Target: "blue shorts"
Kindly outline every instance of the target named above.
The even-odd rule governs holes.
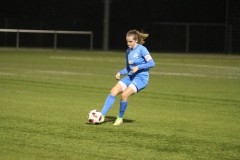
[[[128,85],[132,84],[137,87],[138,92],[143,89],[148,85],[148,77],[147,75],[143,75],[139,76],[138,75],[134,76],[133,75],[129,75],[120,80],[122,82],[127,86],[130,86]]]

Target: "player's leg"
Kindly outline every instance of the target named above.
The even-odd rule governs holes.
[[[123,119],[122,119],[127,108],[128,104],[128,98],[132,95],[137,92],[137,89],[135,85],[131,84],[126,88],[127,89],[123,91],[121,97],[120,105],[119,109],[119,113],[116,120],[115,121],[114,125],[121,125],[123,123]]]
[[[132,83],[128,86],[126,90],[123,91],[121,98],[119,112],[118,116],[114,124],[115,125],[121,125],[123,122],[123,117],[128,105],[128,98],[132,95],[140,91],[146,87],[148,83],[148,80],[143,77],[135,77],[132,81]]]
[[[105,116],[114,103],[116,98],[116,94],[117,95],[121,92],[123,91],[121,90],[122,88],[120,84],[118,82],[111,90],[109,95],[108,95],[106,99],[103,107],[101,111],[102,115]]]
[[[121,101],[127,101],[130,96],[135,93],[137,93],[137,87],[135,85],[131,84],[122,92],[121,97]]]
[[[120,81],[111,89],[110,93],[106,99],[106,100],[102,109],[101,112],[103,116],[104,117],[105,117],[105,116],[110,109],[113,105],[115,101],[117,95],[123,91],[127,88],[127,84],[131,83],[130,78],[127,76]],[[102,121],[104,121],[104,118],[103,119]]]

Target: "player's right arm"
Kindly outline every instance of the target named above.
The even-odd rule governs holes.
[[[128,52],[129,52],[127,49],[126,53],[127,51],[126,56],[126,68],[123,69],[118,72],[115,76],[116,79],[119,80],[121,75],[123,75],[129,73],[131,70],[128,63]]]
[[[116,79],[119,80],[120,80],[120,73],[118,72],[115,76]]]
[[[128,67],[125,68],[117,73],[115,76],[116,79],[119,80],[121,75],[123,75],[129,73],[131,69]]]

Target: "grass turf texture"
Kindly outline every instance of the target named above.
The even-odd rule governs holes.
[[[61,51],[54,52],[50,51],[22,50],[17,51],[1,50],[0,57],[0,159],[172,159],[239,159],[240,153],[240,57],[227,55],[185,54],[152,54],[156,64],[155,68],[151,69],[150,82],[146,89],[130,98],[123,125],[119,126],[112,126],[118,112],[120,96],[118,96],[113,107],[108,113],[105,124],[97,125],[90,125],[87,120],[87,113],[93,109],[101,109],[104,102],[111,88],[116,82],[114,78],[116,72],[125,66],[125,53],[111,52]]]

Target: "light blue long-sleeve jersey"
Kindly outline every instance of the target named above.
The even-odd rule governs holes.
[[[149,68],[151,68],[155,66],[155,65],[154,61],[150,55],[150,54],[146,47],[140,44],[138,44],[134,49],[128,48],[126,51],[126,68],[125,68],[119,72],[122,76],[123,75],[128,73],[128,75],[133,75],[138,74],[148,76],[149,74]],[[138,70],[136,73],[132,73],[132,68],[136,66],[138,66]]]

